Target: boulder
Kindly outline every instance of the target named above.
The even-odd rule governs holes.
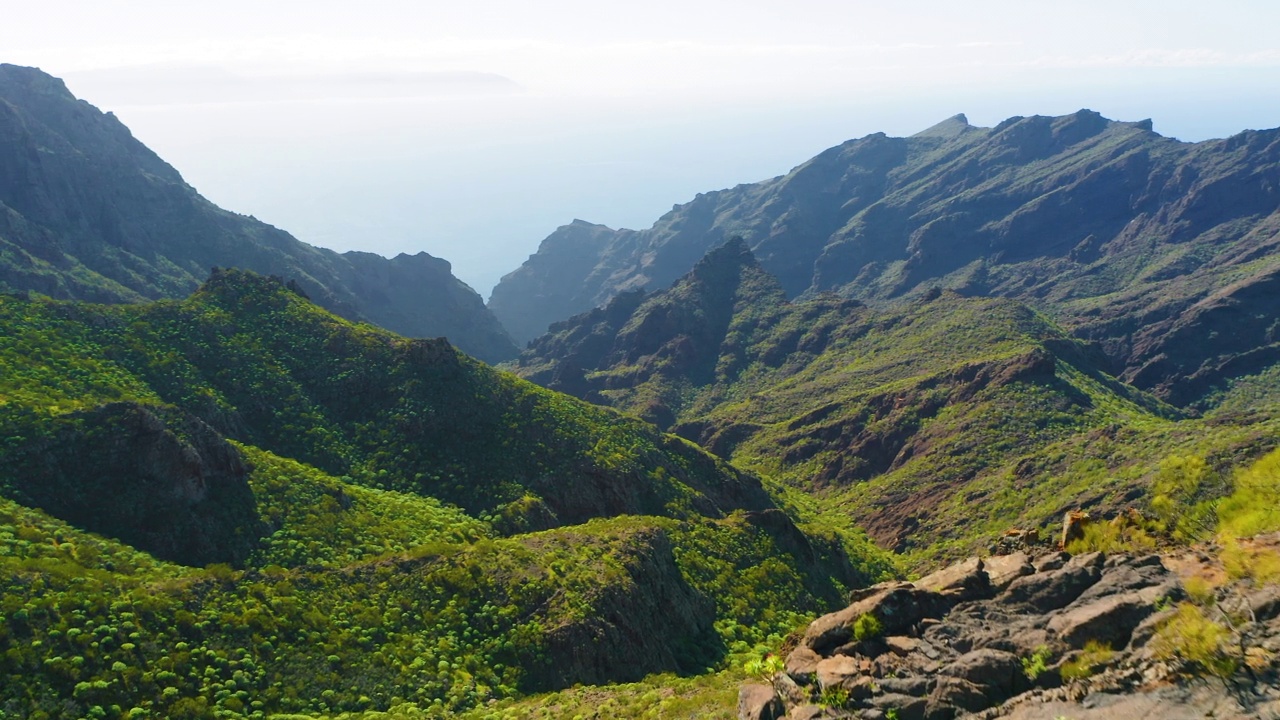
[[[1246,599],[1252,613],[1258,622],[1266,622],[1280,616],[1280,586],[1269,585],[1249,593]]]
[[[983,568],[988,578],[988,582],[994,594],[1005,590],[1012,581],[1019,577],[1030,575],[1036,572],[1035,568],[1030,562],[1028,555],[1024,551],[1011,554],[996,556],[985,559]]]
[[[961,678],[944,676],[939,678],[937,685],[926,701],[925,715],[930,720],[937,718],[953,718],[966,712],[979,712],[997,703],[988,696],[988,690],[970,681]]]
[[[923,618],[941,616],[952,604],[938,594],[917,588],[909,584],[900,584],[883,589],[876,593],[861,599],[842,610],[821,617],[810,624],[801,643],[820,654],[849,642],[854,636],[854,625],[859,618],[867,614],[873,615],[879,620],[883,634],[900,634],[912,628]]]
[[[905,657],[920,650],[922,644],[919,639],[906,636],[891,636],[883,639],[890,652],[902,657]]]
[[[847,689],[853,685],[856,679],[864,677],[859,660],[850,656],[839,655],[819,661],[816,668],[816,677],[820,690],[832,687],[843,687]]]
[[[877,696],[871,701],[875,708],[886,714],[886,718],[891,712],[899,720],[925,720],[927,703],[925,698],[908,695],[890,693],[886,693]]]
[[[781,702],[776,696],[772,687],[768,685],[752,683],[742,686],[739,692],[738,707],[738,720],[780,720],[785,717],[785,710]]]
[[[1174,616],[1176,610],[1172,605],[1158,612],[1153,605],[1153,612],[1135,627],[1130,636],[1128,647],[1129,651],[1143,650],[1159,631],[1165,621]],[[1153,654],[1148,650],[1144,650],[1142,656],[1149,657]]]
[[[983,694],[994,702],[1000,702],[1028,688],[1021,661],[1018,657],[1008,652],[987,648],[967,652],[950,664],[942,668],[940,672],[942,676],[961,679],[983,688]]]
[[[914,582],[915,587],[928,591],[937,593],[950,600],[958,602],[983,598],[991,595],[991,586],[981,558],[973,557],[926,576]]]
[[[800,687],[787,673],[779,673],[774,676],[772,681],[774,693],[781,701],[785,707],[793,707],[807,703],[809,698],[808,689]]]
[[[1077,555],[1070,557],[1063,566],[1063,569],[1080,568],[1086,568],[1100,573],[1106,562],[1106,557],[1104,553],[1098,552],[1091,552]]]
[[[1049,553],[1036,558],[1032,564],[1036,572],[1045,572],[1058,569],[1064,566],[1066,562],[1070,559],[1070,555],[1064,552],[1059,551]]]
[[[1060,569],[1019,577],[1012,581],[999,599],[1002,603],[1020,603],[1029,605],[1041,612],[1047,612],[1064,607],[1074,601],[1099,580],[1104,559],[1100,553],[1091,553],[1071,558]]]
[[[1172,591],[1176,583],[1172,575],[1161,562],[1158,556],[1152,555],[1134,558],[1120,555],[1106,559],[1099,580],[1085,591],[1075,602],[1079,604],[1089,602],[1109,595],[1122,594],[1157,586],[1168,586],[1167,590]]]
[[[805,645],[798,645],[788,656],[785,663],[785,671],[799,683],[807,684],[813,680],[816,672],[818,663],[824,658]]]
[[[922,639],[934,647],[951,651],[951,660],[957,655],[981,648],[990,648],[1016,653],[1022,652],[1022,637],[1032,633],[1038,623],[1042,625],[1045,620],[1039,612],[1024,605],[1006,605],[995,600],[962,604],[953,609],[944,622],[929,628],[923,634]]]
[[[848,602],[852,604],[872,596],[878,595],[892,589],[914,587],[914,584],[906,581],[888,581],[861,588],[856,588],[849,591]]]
[[[1111,595],[1086,603],[1074,605],[1051,618],[1047,627],[1058,639],[1074,648],[1082,648],[1089,640],[1103,643],[1113,648],[1124,647],[1139,624],[1154,612],[1153,598],[1140,591],[1116,595]]]
[[[805,704],[792,709],[786,716],[787,720],[816,720],[820,718],[827,717],[826,709],[821,706],[813,704]]]
[[[1020,656],[1029,656],[1038,648],[1049,643],[1049,633],[1042,627],[1033,627],[1019,628],[1010,632],[1005,643],[1005,647],[1001,648]]]
[[[906,695],[923,697],[932,692],[937,683],[936,674],[915,676],[883,678],[879,683],[881,693]]]

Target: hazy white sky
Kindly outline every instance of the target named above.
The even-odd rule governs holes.
[[[985,126],[1015,114],[1063,114],[1086,106],[1116,119],[1154,118],[1156,131],[1191,141],[1280,123],[1280,2],[968,0],[964,2],[757,2],[502,2],[144,1],[4,1],[0,61],[36,66],[65,79],[75,94],[117,115],[209,198],[231,210],[255,215],[317,245],[388,253],[426,251],[454,262],[455,273],[485,294],[500,275],[517,267],[547,233],[574,218],[641,228],[695,193],[779,174],[830,145],[875,131],[907,135],[959,111]]]

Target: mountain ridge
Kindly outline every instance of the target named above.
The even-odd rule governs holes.
[[[269,224],[217,208],[187,184],[180,173],[139,142],[113,114],[100,112],[86,101],[76,99],[61,81],[32,68],[0,64],[0,288],[10,291],[32,291],[58,298],[114,302],[183,297],[196,289],[211,267],[237,266],[294,279],[321,304],[347,317],[370,321],[409,336],[445,336],[480,358],[494,363],[514,355],[515,347],[472,289],[453,277],[449,263],[422,252],[388,259],[362,252],[340,253],[308,245]]]
[[[781,285],[756,262],[745,242],[737,237],[710,251],[690,272],[663,291],[624,291],[604,306],[552,325],[550,333],[528,344],[512,371],[547,387],[630,412],[697,443],[738,466],[781,481],[857,523],[877,541],[924,567],[941,558],[973,551],[1009,527],[1041,527],[1074,506],[1112,513],[1143,498],[1166,455],[1183,452],[1202,456],[1223,471],[1270,449],[1274,421],[1262,405],[1255,414],[1209,409],[1201,419],[1109,374],[1111,362],[1101,346],[1069,335],[1046,316],[1011,298],[970,296],[936,288],[911,299],[884,305],[868,305],[827,292],[787,300]],[[989,502],[975,518],[969,503],[978,497]]]
[[[1111,358],[1116,375],[1186,407],[1224,386],[1229,373],[1188,385],[1195,393],[1173,391],[1207,363],[1229,369],[1232,357],[1204,356],[1210,328],[1195,321],[1197,304],[1249,277],[1261,283],[1280,261],[1280,130],[1246,131],[1229,138],[1187,144],[1152,132],[1150,121],[1116,122],[1086,110],[1062,117],[1013,117],[990,128],[976,128],[957,116],[907,138],[877,133],[830,148],[778,178],[702,194],[670,211],[645,230],[619,230],[578,222],[553,232],[530,259],[496,286],[488,304],[521,342],[534,338],[551,322],[600,305],[621,291],[661,289],[685,273],[708,249],[739,234],[792,298],[830,290],[867,303],[882,304],[919,295],[936,285],[965,294],[1011,297],[1046,313],[1078,337],[1099,343]],[[1177,344],[1156,329],[1140,344],[1129,337],[1159,319],[1184,329]],[[1271,344],[1242,318],[1221,314],[1261,345]]]

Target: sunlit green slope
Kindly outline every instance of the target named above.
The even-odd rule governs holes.
[[[762,270],[742,241],[731,241],[708,254],[690,273],[659,294],[621,294],[607,306],[555,325],[527,349],[513,370],[544,385],[647,417],[745,468],[784,481],[815,513],[865,527],[884,546],[908,553],[916,564],[982,549],[1009,527],[1046,527],[1070,508],[1085,507],[1110,512],[1141,501],[1161,460],[1170,455],[1199,454],[1220,470],[1233,467],[1275,445],[1277,422],[1262,408],[1274,385],[1273,372],[1237,382],[1204,417],[1192,416],[1110,376],[1107,358],[1098,348],[1071,338],[1044,316],[1015,301],[935,291],[909,301],[874,307],[825,294],[788,302],[779,283]]]
[[[410,707],[433,715],[539,689],[638,679],[651,672],[700,672],[840,602],[846,589],[889,571],[886,557],[855,534],[796,525],[753,477],[646,423],[554,393],[472,361],[440,341],[412,341],[331,316],[273,278],[224,271],[188,300],[136,306],[100,306],[0,297],[0,559],[6,578],[0,604],[0,708],[9,717],[246,717]]]

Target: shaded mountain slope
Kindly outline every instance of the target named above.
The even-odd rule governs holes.
[[[393,709],[440,713],[540,689],[635,679],[660,671],[698,672],[839,604],[849,588],[884,576],[893,566],[861,536],[792,520],[755,478],[648,424],[533,385],[468,358],[441,340],[410,340],[326,313],[279,280],[226,269],[184,301],[105,305],[0,296],[0,561],[5,575],[0,614],[0,712],[19,717],[256,717],[263,713],[323,713]]]
[[[223,435],[370,485],[422,493],[455,503],[477,514],[490,514],[508,503],[535,501],[547,526],[621,514],[694,514],[718,517],[733,509],[761,510],[772,505],[758,481],[639,421],[536,388],[465,357],[442,340],[405,340],[366,325],[352,325],[319,309],[275,280],[236,270],[220,271],[187,301],[120,307],[0,300],[4,325],[13,333],[3,350],[6,367],[16,369],[5,398],[15,405],[9,421],[40,426],[70,410],[91,410],[104,402],[165,403]]]
[[[1208,456],[1215,467],[1229,467],[1274,445],[1271,413],[1215,413],[1197,420],[1107,374],[1108,359],[1099,347],[1074,340],[1046,318],[1015,301],[935,291],[889,307],[873,308],[830,294],[786,302],[784,289],[757,264],[743,241],[732,240],[710,253],[667,291],[623,293],[601,308],[552,326],[552,332],[530,344],[515,367],[517,373],[552,387],[642,415],[736,463],[821,497],[822,513],[845,515],[886,545],[922,558],[968,551],[1012,526],[1041,526],[1075,505],[1113,507],[1139,499],[1162,458],[1178,453]]]
[[[741,236],[790,297],[830,290],[870,304],[918,294],[936,285],[966,294],[1016,298],[1048,314],[1075,336],[1099,342],[1111,359],[1113,373],[1179,405],[1192,404],[1240,372],[1236,364],[1256,366],[1253,350],[1273,352],[1271,339],[1253,316],[1271,313],[1261,290],[1277,270],[1280,221],[1280,130],[1248,131],[1227,139],[1188,144],[1153,133],[1149,122],[1121,123],[1085,110],[1067,117],[1014,117],[993,128],[972,127],[961,115],[907,139],[875,134],[830,149],[779,178],[702,195],[674,209],[645,231],[613,230],[576,221],[548,237],[534,256],[495,288],[489,305],[519,341],[536,337],[551,322],[602,304],[625,290],[662,288],[690,269],[705,252],[733,234]],[[1205,305],[1236,307],[1248,297],[1251,305],[1242,313],[1218,312],[1209,324]],[[1240,339],[1229,348],[1209,342],[1230,332]]]
[[[421,253],[388,259],[358,251],[341,254],[304,244],[276,227],[217,208],[184,182],[179,173],[134,138],[114,116],[75,98],[60,81],[34,69],[0,64],[0,290],[37,292],[51,297],[106,302],[126,302],[187,296],[214,266],[235,266],[294,279],[320,304],[348,318],[368,320],[410,337],[447,336],[463,350],[492,363],[514,355],[514,346],[475,292],[452,276],[449,262]]]

